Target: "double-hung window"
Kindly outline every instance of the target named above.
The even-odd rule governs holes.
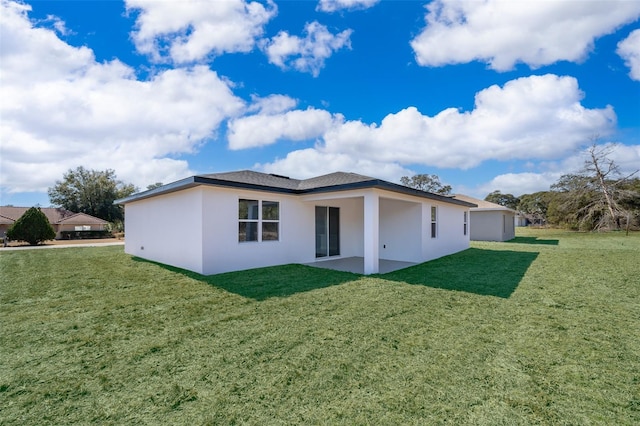
[[[238,242],[244,242],[276,241],[279,240],[279,202],[259,200],[239,199],[239,215]]]

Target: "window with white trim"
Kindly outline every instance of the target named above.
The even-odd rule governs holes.
[[[436,238],[437,236],[437,207],[435,206],[431,206],[431,238]]]
[[[238,241],[241,242],[279,241],[279,202],[262,200],[239,199],[238,220],[239,218]]]

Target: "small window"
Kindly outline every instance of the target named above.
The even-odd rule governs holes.
[[[262,201],[262,241],[279,241],[279,202],[271,201]]]
[[[431,238],[436,238],[437,236],[437,207],[432,205],[431,210]]]
[[[279,238],[279,228],[278,230],[279,225],[278,223],[266,222],[262,222],[262,241],[277,241]]]
[[[238,234],[238,242],[279,241],[279,202],[243,199],[239,199],[239,204],[238,217],[239,221]]]
[[[468,220],[467,222],[468,214],[466,211],[463,214],[463,235],[467,236],[467,228]]]
[[[244,242],[257,241],[258,232],[257,231],[257,222],[242,222],[242,220],[239,224],[239,241]]]
[[[258,202],[259,201],[255,200],[239,199],[239,220],[258,220]]]
[[[275,221],[279,220],[279,203],[271,201],[262,201],[262,210],[263,214],[262,219],[265,220],[275,220]]]
[[[259,203],[257,200],[239,199],[239,229],[238,240],[241,242],[245,242],[258,241],[258,225]]]

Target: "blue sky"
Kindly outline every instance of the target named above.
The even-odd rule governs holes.
[[[601,143],[617,143],[614,158],[626,173],[640,168],[640,1],[388,1],[366,0],[268,1],[44,1],[18,2],[2,0],[0,67],[0,204],[49,206],[47,190],[71,168],[114,169],[119,179],[143,189],[155,182],[168,183],[195,174],[248,169],[304,178],[337,171],[350,171],[398,182],[402,175],[435,173],[455,191],[482,198],[495,189],[518,195],[546,189],[562,175],[580,169],[585,149],[596,136]]]

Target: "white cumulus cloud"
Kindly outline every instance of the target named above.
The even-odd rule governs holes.
[[[595,39],[612,32],[624,24],[632,22],[640,17],[640,1],[572,1],[560,0],[538,1],[515,1],[493,0],[474,1],[458,0],[434,0],[426,6],[426,28],[411,42],[418,64],[425,66],[438,66],[476,61],[486,62],[493,69],[503,72],[512,68],[520,61],[534,68],[560,61],[581,62],[590,53]]]
[[[475,99],[475,109],[469,112],[462,112],[454,108],[447,109],[432,117],[423,115],[416,108],[411,107],[385,117],[379,126],[352,120],[330,130],[325,136],[325,150],[347,152],[353,155],[367,155],[376,160],[397,161],[404,164],[421,164],[434,166],[467,169],[478,165],[485,160],[501,160],[539,158],[555,158],[571,150],[595,133],[607,134],[614,125],[616,118],[612,108],[588,109],[579,104],[583,95],[575,78],[546,75],[526,77],[510,81],[502,87],[492,86],[478,93]]]
[[[252,103],[248,108],[248,112],[258,112],[266,114],[276,114],[291,110],[297,106],[298,102],[297,100],[286,95],[274,94],[265,97],[252,96]]]
[[[314,77],[318,76],[326,61],[334,52],[343,48],[351,48],[350,41],[352,30],[348,29],[334,35],[323,25],[315,21],[305,25],[305,37],[303,38],[281,31],[273,38],[263,43],[263,49],[268,56],[269,62],[283,69],[292,68],[298,71],[311,73]]]
[[[640,29],[632,31],[627,38],[618,43],[617,50],[618,55],[623,58],[626,64],[630,69],[629,75],[633,80],[640,81]]]
[[[345,10],[368,9],[376,4],[381,0],[320,0],[316,9],[317,10],[325,12],[334,12],[340,10]]]
[[[232,94],[229,84],[205,66],[162,71],[145,80],[138,80],[131,68],[116,60],[103,63],[96,62],[92,51],[85,47],[76,48],[60,40],[53,30],[35,27],[28,17],[30,6],[3,1],[0,61],[2,65],[2,83],[0,87],[0,105],[2,144],[0,187],[3,192],[44,191],[69,169],[79,166],[100,170],[115,169],[118,178],[144,188],[147,184],[159,181],[168,182],[189,174],[188,163],[176,157],[183,153],[192,153],[215,134],[221,122],[243,110],[244,102]]]
[[[551,185],[559,179],[562,173],[554,172],[544,172],[540,173],[528,172],[523,173],[510,173],[498,175],[488,182],[478,186],[474,191],[481,198],[496,190],[506,194],[511,194],[518,197],[524,194],[529,194],[541,191],[548,191]]]
[[[394,182],[399,180],[402,176],[410,176],[416,174],[411,170],[406,168],[399,164],[391,162],[379,162],[342,153],[330,153],[311,148],[291,152],[283,159],[277,160],[272,163],[258,164],[254,167],[268,173],[276,173],[299,178],[309,178],[338,171],[347,171],[383,179]]]
[[[561,158],[582,145],[592,136],[609,134],[615,128],[616,116],[610,105],[600,109],[589,109],[581,105],[582,93],[575,78],[550,75],[534,76],[513,80],[502,86],[492,86],[477,93],[473,110],[466,113],[453,108],[446,109],[432,117],[422,114],[414,106],[386,116],[380,124],[337,120],[328,128],[314,148],[293,152],[273,163],[259,165],[266,170],[294,170],[299,167],[304,169],[315,163],[316,168],[335,169],[333,162],[343,163],[345,158],[352,158],[360,164],[388,164],[397,168],[414,165],[466,169],[475,167],[487,160],[553,160]]]
[[[127,10],[139,12],[136,22],[137,30],[132,33],[132,37],[139,52],[150,55],[156,61],[164,60],[168,56],[174,63],[187,63],[226,53],[251,51],[264,32],[264,27],[277,13],[277,6],[270,0],[264,4],[254,1],[235,0],[215,1],[194,0],[168,1],[126,0]]]
[[[244,149],[272,144],[281,139],[293,141],[301,141],[316,138],[325,133],[334,123],[334,118],[328,111],[311,108],[304,110],[296,110],[273,114],[259,114],[247,116],[231,120],[228,124],[228,132],[229,148],[233,150]]]

